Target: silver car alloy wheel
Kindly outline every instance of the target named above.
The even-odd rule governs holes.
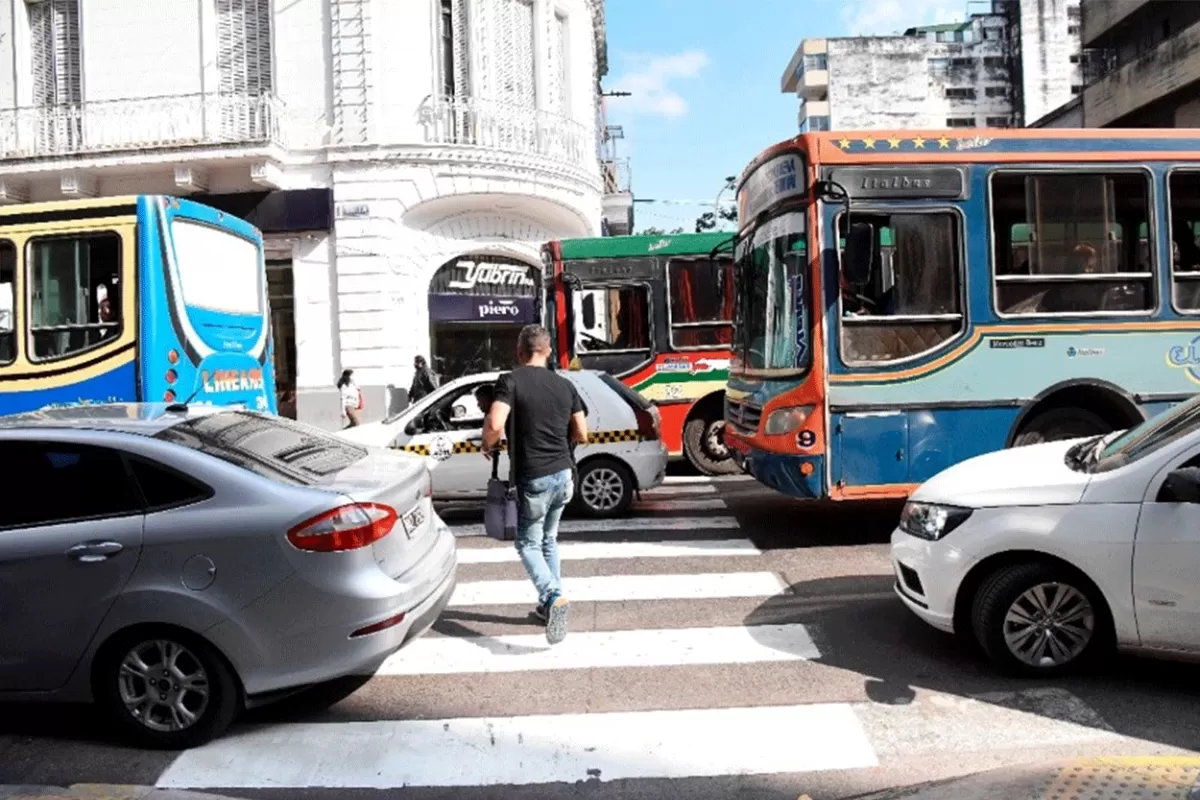
[[[141,642],[129,649],[121,662],[118,678],[121,699],[129,713],[143,726],[155,732],[168,733],[186,730],[196,724],[206,712],[210,698],[209,677],[202,663],[191,650],[177,642],[164,639],[156,639]]]
[[[1039,668],[1056,667],[1073,661],[1086,649],[1093,637],[1095,629],[1095,612],[1086,595],[1071,585],[1057,582],[1046,582],[1032,587],[1017,597],[1010,606],[1004,618],[1004,638],[1009,651],[1023,663]]]
[[[608,467],[595,467],[587,472],[581,479],[580,493],[585,504],[590,508],[599,512],[610,511],[618,507],[625,493],[625,484],[623,479],[615,470]]]

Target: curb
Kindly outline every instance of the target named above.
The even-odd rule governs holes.
[[[961,778],[954,778],[861,796],[858,800],[1084,800],[1200,800],[1200,757],[1178,756],[1102,757],[996,769]]]
[[[68,787],[32,785],[0,785],[0,800],[235,800],[224,796],[200,792],[162,789],[146,786],[103,784],[74,784]]]

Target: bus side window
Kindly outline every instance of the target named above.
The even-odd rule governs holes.
[[[961,334],[964,324],[962,301],[962,224],[960,216],[947,210],[918,213],[854,213],[853,221],[872,224],[879,244],[879,256],[867,286],[855,287],[843,281],[841,300],[841,352],[844,363],[882,363],[911,357],[932,350]],[[840,236],[846,237],[846,215],[839,219]]]
[[[1009,315],[1126,313],[1150,310],[1155,305],[1152,248],[1146,247],[1150,202],[1150,177],[1140,173],[1115,172],[1084,174],[1032,173],[1001,173],[994,176],[992,186],[993,272],[996,310]]]
[[[672,259],[667,266],[671,323],[670,343],[676,349],[714,348],[729,347],[732,341],[732,328],[734,305],[733,276],[732,263],[727,259],[714,261],[707,259]]]
[[[7,365],[14,362],[16,356],[15,305],[16,292],[15,287],[16,249],[12,242],[0,239],[0,365]]]
[[[1171,173],[1168,184],[1173,263],[1174,303],[1178,310],[1190,313],[1200,313],[1200,246],[1197,241],[1197,233],[1200,229],[1200,173],[1179,171]]]
[[[27,273],[31,299],[30,312],[31,361],[49,361],[74,355],[120,338],[122,324],[122,311],[119,300],[122,287],[121,242],[117,235],[109,233],[89,234],[34,238],[28,245]]]

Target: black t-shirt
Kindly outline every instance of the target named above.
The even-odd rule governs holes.
[[[512,426],[515,421],[517,437],[515,449],[517,480],[525,481],[571,469],[572,463],[569,429],[571,415],[585,410],[582,401],[572,382],[546,368],[523,366],[497,380],[495,399],[510,406],[512,410],[506,432],[507,439],[512,440]]]

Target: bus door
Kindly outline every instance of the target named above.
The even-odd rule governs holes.
[[[276,399],[265,262],[260,232],[245,221],[200,204],[175,198],[144,198],[142,241],[145,264],[143,283],[146,326],[142,379],[147,399],[245,407],[252,410],[276,412]]]
[[[0,215],[0,415],[59,405],[133,401],[137,399],[136,359],[138,342],[137,305],[136,220],[133,204],[94,208],[95,218],[79,219],[79,210],[41,213],[36,220],[22,220],[22,214]]]

